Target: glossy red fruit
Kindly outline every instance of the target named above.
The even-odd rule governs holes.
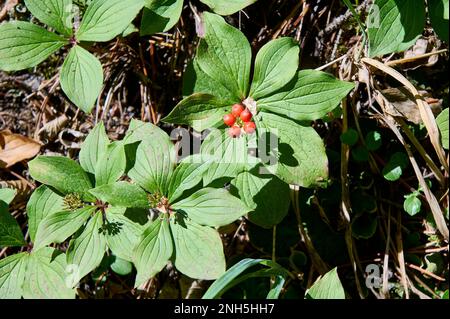
[[[240,115],[241,120],[244,122],[250,122],[250,121],[252,118],[252,113],[247,109],[245,109]]]
[[[253,122],[247,122],[245,123],[244,124],[244,131],[248,134],[253,134],[255,132],[256,128],[256,124]]]
[[[230,128],[228,133],[231,137],[235,138],[240,136],[241,134],[241,128],[238,126],[235,125]]]
[[[230,127],[234,125],[236,121],[236,118],[231,114],[226,114],[223,118],[224,123],[228,126],[230,126]]]
[[[231,114],[236,117],[236,118],[240,116],[240,114],[244,111],[244,107],[240,104],[236,104],[232,106],[232,110]]]

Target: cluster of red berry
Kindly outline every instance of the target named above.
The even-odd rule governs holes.
[[[226,114],[223,119],[225,124],[230,127],[228,134],[234,138],[241,136],[242,128],[244,132],[248,134],[252,134],[256,131],[256,126],[252,119],[252,113],[246,108],[241,104],[236,104],[232,106],[232,110],[230,114]]]

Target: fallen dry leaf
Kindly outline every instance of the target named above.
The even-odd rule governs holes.
[[[9,167],[23,160],[31,158],[35,156],[40,152],[41,144],[30,138],[17,134],[13,134],[9,131],[5,130],[6,131],[0,131],[0,167]]]

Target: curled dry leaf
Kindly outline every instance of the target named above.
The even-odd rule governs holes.
[[[21,161],[32,158],[38,154],[41,148],[41,144],[32,139],[18,134],[14,134],[7,130],[3,131],[0,131],[0,167],[2,168],[11,166]]]
[[[41,140],[54,141],[58,136],[60,132],[66,125],[68,121],[68,120],[67,116],[63,114],[47,123],[38,131],[38,135]]]

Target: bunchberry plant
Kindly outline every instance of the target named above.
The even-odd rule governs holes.
[[[164,32],[169,30],[176,25],[180,18],[185,0],[145,0],[145,6],[143,13],[140,30],[141,35],[147,35],[159,32]],[[233,14],[256,2],[258,0],[199,0],[208,6],[216,13],[224,16]]]
[[[287,183],[300,185],[306,187],[325,184],[328,177],[328,165],[323,142],[314,129],[306,125],[308,121],[319,119],[335,109],[353,87],[351,83],[340,81],[325,73],[313,70],[298,71],[299,55],[299,47],[292,38],[282,38],[269,42],[258,53],[255,60],[253,77],[249,78],[252,65],[250,44],[241,32],[228,24],[220,16],[205,12],[203,18],[205,33],[199,44],[191,72],[185,77],[187,94],[194,93],[181,101],[163,121],[173,123],[189,125],[199,131],[212,127],[218,127],[230,132],[222,137],[207,137],[202,146],[202,151],[212,150],[222,161],[221,169],[214,169],[217,174],[209,177],[209,183],[217,178],[226,176],[233,177],[245,169],[245,165],[233,164],[223,158],[233,153],[248,153],[248,141],[256,139],[258,147],[273,135],[278,139],[278,147],[272,151],[271,155],[276,157],[276,163],[264,163],[269,170]],[[245,122],[251,118],[255,125],[249,124],[243,129],[253,133],[241,135],[234,123],[231,128],[223,128],[224,123],[229,126],[233,121],[233,105],[242,105],[239,121]],[[220,155],[215,149],[223,150]]]
[[[110,41],[125,30],[140,11],[144,4],[144,0],[92,0],[87,7],[80,24],[76,26],[74,22],[74,5],[71,0],[25,0],[25,4],[29,10],[38,20],[52,28],[55,33],[33,23],[21,21],[12,21],[0,25],[0,69],[6,71],[16,71],[33,67],[46,60],[49,56],[65,46],[70,46],[69,52],[65,59],[60,72],[60,81],[62,90],[75,105],[86,112],[90,112],[100,93],[103,82],[103,73],[102,66],[99,60],[85,49],[86,42],[103,42]]]
[[[15,196],[16,192],[14,189],[5,188],[0,190],[0,246],[7,246],[11,247],[18,246],[23,246],[25,243],[21,230],[17,222],[13,216],[9,213],[8,206],[13,200]]]

